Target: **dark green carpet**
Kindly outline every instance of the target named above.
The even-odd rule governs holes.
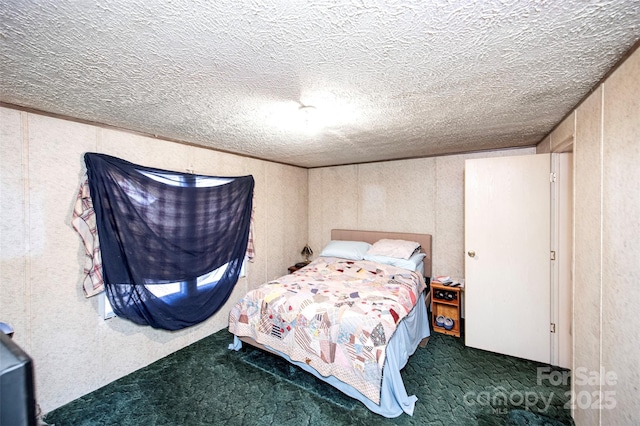
[[[413,417],[404,414],[394,419],[386,419],[367,410],[361,403],[346,396],[307,373],[271,355],[246,346],[239,352],[227,350],[233,338],[225,329],[217,333],[49,413],[43,420],[56,426],[71,425],[362,425],[414,425],[423,424],[446,425],[554,425],[572,424],[569,411],[563,408],[569,386],[537,385],[537,369],[541,364],[464,347],[460,339],[434,333],[426,348],[418,348],[402,373],[408,393],[417,395],[418,399]]]

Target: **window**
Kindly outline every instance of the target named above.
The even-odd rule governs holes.
[[[173,186],[184,187],[212,187],[222,185],[230,182],[234,179],[217,177],[199,176],[195,175],[186,177],[170,174],[154,173],[141,171],[142,174],[156,181]],[[190,289],[194,285],[187,281],[170,283],[148,285],[147,289],[157,297],[164,298],[169,301],[173,298],[188,297]],[[229,264],[228,263],[211,272],[198,277],[195,282],[195,289],[199,289],[207,286],[214,286],[223,276]],[[104,320],[117,316],[114,311],[104,291],[100,296],[99,309]],[[135,190],[127,186],[126,190],[131,197],[141,204],[149,204],[155,200],[147,194]],[[246,257],[241,266],[240,277],[244,277],[246,269]]]
[[[186,282],[178,282],[174,283],[151,285],[147,287],[156,297],[169,297],[179,295],[186,292]],[[215,270],[198,278],[196,284],[198,288],[216,284],[220,280],[227,268],[228,264],[226,264]],[[115,317],[116,315],[106,295],[106,292],[101,292],[98,300],[100,316],[105,320]],[[239,278],[246,277],[246,257],[243,262]]]

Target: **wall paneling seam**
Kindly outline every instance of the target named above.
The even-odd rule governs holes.
[[[360,210],[361,202],[362,190],[360,190],[361,186],[360,177],[360,165],[356,164],[356,188],[358,188],[357,192],[356,201],[356,229],[362,229],[361,222],[361,208]]]
[[[21,133],[22,141],[21,145],[22,149],[21,158],[21,175],[23,187],[23,214],[24,236],[24,269],[25,267],[23,289],[26,302],[24,305],[27,320],[25,325],[27,332],[26,340],[28,343],[29,352],[33,350],[32,340],[31,315],[32,311],[31,306],[32,300],[31,296],[32,292],[31,271],[31,230],[30,211],[31,207],[29,186],[30,188],[29,169],[29,113],[21,112]]]
[[[600,143],[599,148],[600,152],[599,177],[599,190],[600,198],[599,202],[600,218],[599,224],[600,242],[600,254],[599,277],[600,290],[599,293],[599,341],[599,362],[600,371],[602,371],[603,365],[603,296],[604,288],[603,283],[604,251],[604,139],[605,105],[604,101],[605,97],[605,85],[601,84],[600,111]],[[598,380],[598,395],[603,395],[603,389],[602,380]],[[598,424],[602,425],[602,408],[598,406]]]

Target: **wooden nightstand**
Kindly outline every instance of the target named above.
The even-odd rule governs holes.
[[[433,331],[457,337],[461,336],[461,328],[460,324],[461,316],[461,293],[464,288],[460,286],[456,287],[446,286],[437,281],[431,281],[432,319]],[[449,330],[436,324],[436,318],[441,315],[454,321],[453,328]],[[444,295],[444,298],[436,297],[441,294]]]
[[[310,262],[309,263],[305,262],[299,262],[294,265],[289,267],[288,270],[289,274],[293,273],[298,270],[308,265]]]

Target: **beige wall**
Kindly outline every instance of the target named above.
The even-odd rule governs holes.
[[[43,411],[47,412],[169,354],[227,326],[228,312],[232,302],[249,288],[287,272],[288,266],[301,259],[300,251],[307,241],[307,170],[218,152],[98,127],[0,107],[1,181],[0,320],[11,324],[15,330],[14,340],[34,358],[37,399]],[[84,167],[83,154],[88,151],[105,153],[147,166],[212,175],[253,175],[255,180],[255,227],[256,261],[248,266],[248,276],[240,280],[229,301],[218,313],[205,322],[182,331],[170,332],[139,326],[118,318],[103,321],[99,316],[97,298],[86,299],[81,289],[83,252],[80,239],[70,225],[72,207]]]
[[[640,50],[637,50],[599,87],[576,109],[576,128],[574,148],[575,198],[574,318],[574,378],[579,368],[591,372],[603,370],[617,375],[617,383],[601,380],[594,384],[573,384],[576,398],[575,424],[636,424],[640,423],[640,324],[640,186]],[[599,396],[606,407],[601,410],[580,406],[580,396],[585,403],[588,398],[593,402]],[[615,409],[605,408],[611,403],[615,403]]]
[[[337,228],[406,232],[429,233],[433,235],[433,274],[464,277],[464,163],[465,159],[514,155],[527,155],[536,153],[534,148],[508,150],[408,160],[403,160],[365,164],[309,169],[309,243],[317,256],[330,239],[330,229]]]

